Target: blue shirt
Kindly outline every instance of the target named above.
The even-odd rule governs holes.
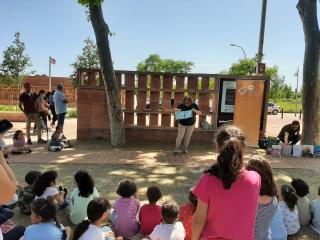
[[[284,224],[284,222],[282,210],[280,206],[278,204],[277,210],[271,222],[270,229],[271,227],[271,239],[274,240],[287,240],[287,230]]]
[[[24,240],[44,240],[42,239],[51,240],[61,240],[63,235],[62,230],[57,227],[54,222],[49,222],[45,223],[42,223],[30,225],[30,226],[26,228],[26,230],[24,234]]]
[[[67,99],[66,98],[65,96],[61,91],[57,90],[56,90],[53,96],[55,107],[56,114],[60,114],[68,112],[67,111],[67,103],[62,102]]]

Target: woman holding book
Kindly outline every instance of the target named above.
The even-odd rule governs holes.
[[[192,98],[189,96],[184,96],[182,103],[178,105],[175,109],[177,119],[178,118],[179,118],[178,123],[178,134],[176,140],[176,146],[174,151],[175,155],[181,152],[180,147],[182,140],[183,138],[184,140],[184,144],[183,153],[188,153],[188,148],[190,140],[191,137],[195,127],[196,118],[195,115],[200,115],[201,113],[197,104],[193,102]]]

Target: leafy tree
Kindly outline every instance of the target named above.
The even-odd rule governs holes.
[[[119,90],[117,86],[110,49],[109,40],[110,31],[108,26],[104,19],[101,5],[104,0],[77,0],[82,5],[88,7],[89,17],[95,34],[99,57],[100,66],[101,66],[103,80],[107,97],[107,105],[110,123],[111,143],[112,146],[119,146],[125,144],[126,141],[125,136],[125,130],[122,117],[122,113],[120,99],[120,95]]]
[[[237,63],[233,63],[229,69],[229,72],[227,73],[234,75],[251,75],[256,73],[256,59],[252,58],[247,58],[249,59],[240,59]]]
[[[320,144],[320,100],[319,96],[320,88],[320,54],[319,56],[320,48],[320,33],[317,15],[317,0],[299,0],[297,6],[298,11],[302,22],[305,38],[305,49],[303,71],[302,101],[303,122],[302,139],[302,144]]]
[[[88,38],[84,40],[85,46],[83,47],[81,55],[78,55],[75,62],[70,65],[73,67],[73,72],[71,76],[73,79],[73,84],[75,87],[79,85],[79,80],[77,77],[77,69],[80,68],[100,68],[99,60],[99,56],[97,47],[93,40],[91,40],[88,36]]]
[[[284,77],[280,77],[278,71],[278,67],[276,66],[272,66],[274,67],[266,67],[265,75],[267,79],[270,79],[270,98],[275,102],[282,97],[283,93],[284,81]],[[233,63],[229,69],[228,74],[237,75],[254,75],[256,72],[256,61],[255,57],[250,59],[242,59],[237,62],[238,63]]]
[[[24,53],[25,49],[25,43],[21,40],[19,31],[18,33],[17,31],[14,36],[15,36],[15,40],[14,40],[12,45],[7,48],[3,53],[3,61],[1,65],[1,70],[3,71],[4,75],[10,75],[12,80],[11,84],[19,84],[21,80],[21,75],[25,74],[26,69],[31,66],[31,62],[29,56]]]
[[[285,99],[289,99],[293,97],[295,93],[290,85],[289,85],[285,83],[283,87],[283,96]]]
[[[189,61],[185,61],[169,59],[161,59],[160,55],[156,54],[151,54],[143,61],[139,63],[138,62],[137,68],[136,66],[137,71],[148,72],[157,72],[178,73],[187,73],[191,72],[192,69],[194,65],[195,64]]]

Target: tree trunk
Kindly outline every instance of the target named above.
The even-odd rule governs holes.
[[[302,144],[320,144],[320,71],[319,61],[320,39],[320,35],[317,17],[317,0],[299,0],[297,8],[302,21],[305,39],[305,50],[303,70],[302,106],[303,116]]]
[[[107,103],[109,116],[111,137],[111,146],[120,146],[125,144],[125,130],[122,117],[121,105],[119,93],[115,77],[111,55],[108,36],[109,34],[109,29],[107,25],[104,20],[101,5],[99,4],[91,4],[89,7],[90,15],[90,19],[95,33],[97,46],[98,48],[100,65],[101,67],[104,84],[107,97]]]

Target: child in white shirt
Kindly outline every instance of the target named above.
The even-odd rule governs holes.
[[[183,240],[185,239],[186,233],[182,223],[177,221],[179,214],[179,208],[176,202],[174,201],[167,201],[163,203],[162,208],[162,213],[163,223],[156,226],[152,233],[148,236],[152,240]]]

